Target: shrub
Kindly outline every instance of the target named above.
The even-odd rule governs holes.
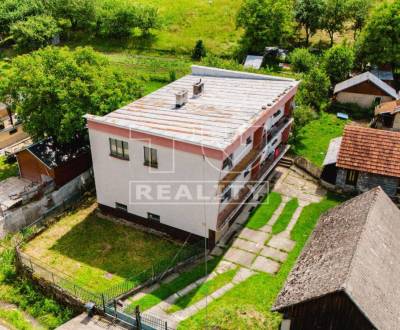
[[[293,113],[294,123],[293,122],[292,135],[292,139],[296,139],[299,132],[301,128],[302,128],[312,121],[318,118],[318,116],[316,112],[309,106],[305,105],[300,105],[295,108],[295,109]]]
[[[99,11],[98,15],[97,30],[98,34],[104,37],[112,37],[116,38],[121,37],[129,37],[135,28],[139,29],[143,35],[148,35],[150,28],[158,28],[158,13],[156,8],[150,6],[136,5],[116,1],[118,2],[105,2]]]
[[[364,108],[355,103],[343,103],[333,102],[329,107],[328,111],[333,113],[342,112],[348,114],[351,119],[361,120],[362,119],[366,119],[370,120],[373,116],[373,107],[368,108]]]
[[[317,57],[309,52],[309,50],[305,48],[297,48],[291,54],[290,53],[289,60],[292,66],[292,70],[295,72],[303,72],[305,73],[310,71],[317,63]]]
[[[60,32],[60,28],[57,26],[57,22],[51,16],[42,15],[38,16],[33,16],[29,17],[26,21],[21,21],[14,23],[11,27],[11,33],[14,39],[17,48],[21,50],[32,50],[40,48],[50,43],[53,38]]]
[[[83,29],[92,29],[95,25],[96,19],[95,0],[48,0],[48,5],[51,15],[58,20],[66,20],[71,22],[65,25],[70,25],[72,29],[76,30]]]
[[[327,105],[330,86],[330,82],[328,77],[325,71],[319,68],[313,68],[309,73],[305,75],[300,85],[299,90],[296,98],[297,102],[301,105],[307,105],[313,108],[318,111],[322,110],[326,103]]]
[[[324,67],[330,79],[332,84],[335,84],[342,81],[346,80],[349,76],[354,64],[354,54],[353,49],[344,45],[337,45],[328,50],[324,55]]]
[[[206,57],[206,49],[204,45],[202,40],[198,40],[192,52],[192,56],[191,56],[193,60],[199,61],[203,58]]]

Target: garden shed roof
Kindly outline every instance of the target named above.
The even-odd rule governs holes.
[[[364,72],[340,83],[336,84],[334,90],[334,95],[349,88],[360,84],[364,82],[369,81],[375,85],[387,94],[395,99],[399,99],[399,96],[394,88],[389,85],[380,79],[370,72]]]
[[[330,142],[327,153],[324,160],[323,165],[324,166],[336,163],[340,147],[342,141],[342,137],[339,137],[332,139]]]
[[[88,121],[119,127],[185,142],[209,147],[215,149],[224,149],[232,143],[252,126],[262,116],[271,111],[277,111],[275,105],[283,99],[294,95],[298,82],[292,79],[199,66],[192,66],[192,73],[183,77],[148,95],[102,117],[90,115],[85,115]],[[176,108],[176,93],[188,90],[188,97],[186,103]],[[204,86],[204,92],[199,96],[194,96],[192,91],[194,84],[198,83],[200,79]]]
[[[337,160],[337,167],[342,168],[349,169],[393,177],[400,177],[400,132],[381,130],[352,125],[346,125]]]
[[[342,204],[327,212],[321,217],[308,242],[287,280],[272,309],[281,311],[293,305],[312,300],[336,292],[344,292],[370,321],[377,329],[384,330],[397,329],[400,322],[400,288],[397,284],[400,267],[399,257],[400,253],[400,211],[379,186]]]

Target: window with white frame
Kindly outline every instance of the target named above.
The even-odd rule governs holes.
[[[114,157],[119,158],[125,160],[129,160],[129,156],[128,143],[124,141],[112,138],[109,138],[110,155]]]
[[[149,166],[154,168],[158,168],[157,150],[156,149],[144,146],[144,165]]]
[[[226,202],[224,201],[229,201],[231,199],[232,195],[232,189],[230,188],[226,190],[223,194],[221,198],[221,203]]]

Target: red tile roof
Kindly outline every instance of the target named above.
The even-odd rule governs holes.
[[[345,128],[337,162],[337,167],[388,176],[396,177],[400,177],[400,132],[382,130],[367,128],[348,124]]]

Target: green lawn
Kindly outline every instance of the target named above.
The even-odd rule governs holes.
[[[285,230],[291,220],[294,213],[299,206],[297,198],[293,198],[288,202],[287,203],[282,211],[275,224],[273,225],[272,230],[272,234],[276,235],[277,234]]]
[[[233,269],[220,274],[219,274],[214,278],[204,283],[187,294],[181,297],[169,308],[168,313],[173,313],[194,304],[217,290],[232,281],[237,272],[237,269]]]
[[[281,316],[277,313],[272,313],[270,309],[283,285],[287,276],[304,246],[318,219],[321,214],[338,203],[336,199],[329,197],[318,203],[309,205],[304,208],[291,234],[291,238],[296,241],[296,246],[289,254],[287,261],[283,264],[277,275],[259,274],[255,275],[236,286],[224,295],[209,304],[207,310],[204,309],[181,323],[178,328],[179,330],[194,329],[233,329],[238,330],[242,329],[246,330],[250,329],[277,330]]]
[[[321,113],[320,117],[301,128],[296,140],[293,144],[292,151],[297,155],[304,157],[319,166],[321,166],[325,157],[330,140],[333,138],[341,136],[344,128],[348,121],[338,119],[334,114]]]
[[[0,181],[5,180],[6,178],[14,176],[18,176],[18,167],[17,163],[11,164],[11,165],[6,163],[5,160],[6,159],[4,156],[0,156]]]
[[[178,277],[172,281],[168,283],[162,283],[159,288],[154,291],[150,293],[145,295],[141,298],[132,302],[127,308],[126,310],[128,313],[132,313],[137,305],[139,305],[142,312],[156,305],[176,292],[184,288],[188,285],[201,278],[211,273],[216,266],[220,263],[218,258],[213,258],[207,262],[207,274],[205,268],[205,264],[201,263],[192,268],[185,271]]]
[[[63,273],[75,279],[78,284],[85,286],[96,292],[100,292],[127,279],[132,279],[132,286],[146,279],[151,275],[151,271],[141,273],[154,267],[156,273],[172,265],[173,258],[181,248],[181,243],[174,242],[140,230],[97,217],[94,213],[97,204],[85,205],[63,218],[24,246],[24,252],[51,267],[58,272]],[[188,256],[199,251],[191,246],[185,246],[181,252]]]
[[[270,219],[277,208],[278,208],[282,201],[281,195],[275,192],[271,192],[271,193],[267,195],[263,201],[251,215],[249,220],[245,226],[251,229],[258,229],[264,226]]]

